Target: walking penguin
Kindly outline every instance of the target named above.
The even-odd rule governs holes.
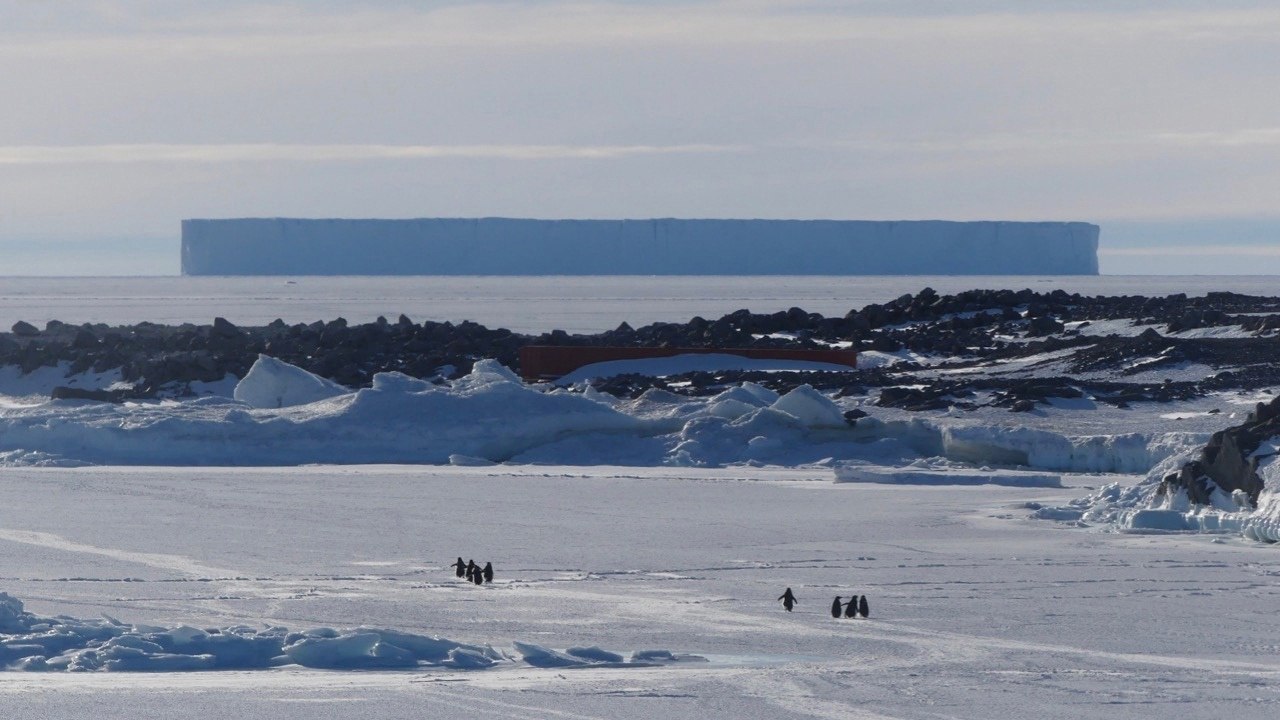
[[[491,562],[486,562],[485,566],[484,566],[482,571],[483,577],[485,582],[492,582],[493,578],[493,570]]]
[[[841,600],[840,596],[836,596],[831,607],[831,613],[833,618],[840,618],[843,604]]]
[[[469,581],[473,581],[475,573],[479,572],[479,568],[475,565],[474,560],[468,560],[465,569],[465,578]]]
[[[857,612],[859,595],[854,595],[846,605],[844,613],[844,618],[855,618],[858,616]]]
[[[794,605],[799,603],[792,592],[791,588],[787,587],[782,595],[777,599],[783,602],[782,603],[784,608],[787,612],[791,612]]]
[[[452,564],[455,568],[457,577],[465,577],[465,564],[460,556],[458,557],[456,563]]]
[[[868,617],[869,611],[867,598],[864,594],[860,599],[858,605],[858,611],[861,617],[864,618]]]
[[[474,584],[479,585],[483,584],[484,580],[483,574],[477,566],[472,575],[472,580]]]

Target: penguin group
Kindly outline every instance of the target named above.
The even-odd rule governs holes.
[[[864,618],[868,617],[869,611],[869,606],[866,595],[853,595],[847,603],[842,603],[840,596],[836,596],[831,607],[831,613],[833,618],[856,618],[860,617]]]
[[[842,601],[841,596],[836,596],[831,606],[831,614],[833,618],[867,618],[869,614],[869,603],[866,595],[853,595],[847,603]],[[798,601],[790,587],[786,587],[784,593],[776,599],[781,601],[784,609],[788,612],[792,612]]]
[[[491,562],[486,562],[483,568],[477,566],[473,560],[468,560],[465,564],[461,557],[458,557],[454,565],[456,577],[464,578],[469,582],[479,585],[488,582],[492,582],[494,573]]]

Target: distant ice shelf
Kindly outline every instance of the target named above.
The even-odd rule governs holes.
[[[400,220],[248,218],[244,219],[194,219],[182,221],[182,273],[186,275],[918,275],[1097,275],[1099,226],[1082,222],[757,220],[742,219],[549,220],[498,218],[433,218]]]

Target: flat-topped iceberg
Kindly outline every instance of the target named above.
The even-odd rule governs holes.
[[[403,220],[248,218],[244,219],[194,219],[182,221],[182,272],[186,275],[970,275],[1097,275],[1099,226],[1082,222],[778,220],[740,219],[547,220],[503,218],[432,218]]]

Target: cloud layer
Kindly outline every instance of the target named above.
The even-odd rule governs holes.
[[[0,165],[118,164],[123,163],[337,162],[348,161],[419,160],[441,158],[456,158],[522,160],[547,160],[570,159],[602,160],[651,155],[718,153],[743,151],[741,147],[704,144],[657,146],[653,145],[605,145],[583,146],[553,145],[353,145],[224,144],[109,144],[104,145],[50,146],[0,146]]]
[[[418,2],[114,0],[72,4],[0,0],[0,98],[0,237],[176,236],[180,218],[256,215],[625,217],[694,216],[1091,220],[1106,221],[1273,216],[1280,185],[1280,7],[1264,2],[1112,2],[746,0],[710,2]],[[1203,242],[1232,246],[1230,236]]]

